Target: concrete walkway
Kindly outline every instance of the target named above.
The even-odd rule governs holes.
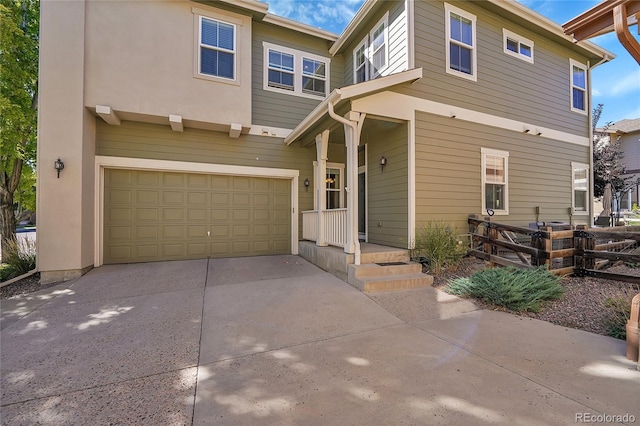
[[[191,425],[276,425],[481,424],[563,425],[599,415],[633,417],[640,423],[640,375],[634,363],[625,360],[623,341],[499,312],[479,310],[471,303],[429,288],[366,295],[294,255],[255,258],[187,261],[98,267],[76,281],[57,285],[35,294],[1,301],[1,424],[92,425]]]

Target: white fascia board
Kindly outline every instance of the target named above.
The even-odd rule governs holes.
[[[359,25],[378,2],[378,0],[367,0],[361,7],[356,14],[349,23],[338,39],[336,41],[330,48],[329,51],[331,55],[335,55],[339,51],[354,32]]]
[[[285,138],[284,142],[289,145],[293,142],[328,112],[328,105],[330,101],[336,106],[340,101],[373,93],[401,84],[415,81],[422,78],[423,72],[422,68],[414,68],[414,69],[367,81],[353,85],[338,89],[334,89],[328,97],[321,103]]]
[[[448,118],[452,120],[461,120],[511,131],[522,133],[524,128],[535,129],[535,133],[529,134],[564,142],[584,146],[590,146],[590,141],[588,137],[573,134],[545,127],[531,123],[527,123],[472,110],[388,91],[376,93],[369,96],[357,99],[352,102],[352,110],[359,112],[406,120],[412,120],[416,111],[424,112]]]
[[[487,0],[491,3],[499,7],[525,19],[541,28],[578,46],[599,57],[613,59],[616,55],[604,49],[589,41],[582,41],[575,43],[573,37],[565,34],[562,26],[537,13],[525,6],[514,0]]]
[[[264,2],[255,0],[219,0],[219,1],[230,4],[230,5],[255,12],[262,13],[266,14],[268,12],[269,4]]]
[[[334,42],[339,38],[338,34],[324,30],[302,23],[272,14],[267,14],[261,21],[300,32],[324,39],[329,41]]]

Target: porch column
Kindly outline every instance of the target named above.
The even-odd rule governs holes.
[[[317,246],[326,246],[325,238],[324,219],[324,211],[326,208],[326,186],[325,182],[326,178],[326,164],[328,157],[328,148],[329,130],[326,130],[316,136],[315,140],[317,153],[317,164],[315,180],[315,184],[317,207],[317,231],[318,231],[316,243]]]
[[[358,147],[360,140],[361,131],[365,118],[366,114],[350,111],[346,114],[344,118],[336,114],[332,102],[328,102],[328,112],[331,118],[339,122],[343,123],[345,134],[345,143],[347,150],[347,186],[345,189],[347,193],[347,212],[346,235],[346,242],[344,248],[345,253],[354,254],[356,266],[360,264],[360,246],[358,236]]]

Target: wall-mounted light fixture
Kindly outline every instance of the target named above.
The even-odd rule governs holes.
[[[387,161],[386,157],[382,156],[380,159],[380,164],[382,173],[384,171],[384,167],[387,165]]]
[[[310,185],[310,182],[308,178],[307,177],[304,181],[305,191],[308,192],[308,189]]]
[[[64,163],[59,157],[54,163],[54,167],[57,172],[57,176],[59,179],[60,173],[64,168]]]

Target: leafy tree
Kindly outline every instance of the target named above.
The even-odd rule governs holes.
[[[16,201],[24,203],[24,207],[33,208],[35,203],[34,183],[36,148],[39,26],[39,0],[0,0],[0,193],[0,233],[2,237],[2,249],[5,250],[7,242],[15,238],[16,225],[15,206]]]
[[[603,104],[599,104],[594,108],[593,115],[593,133],[594,137],[593,144],[594,148],[593,153],[594,177],[594,196],[599,197],[603,196],[607,184],[611,184],[612,192],[612,196],[616,199],[618,208],[618,217],[622,197],[631,190],[633,186],[638,183],[630,176],[625,176],[626,172],[626,167],[623,162],[624,155],[617,140],[611,140],[611,134],[606,132],[613,123],[609,122],[605,124],[602,129],[597,129],[597,124],[600,118],[603,108]]]

